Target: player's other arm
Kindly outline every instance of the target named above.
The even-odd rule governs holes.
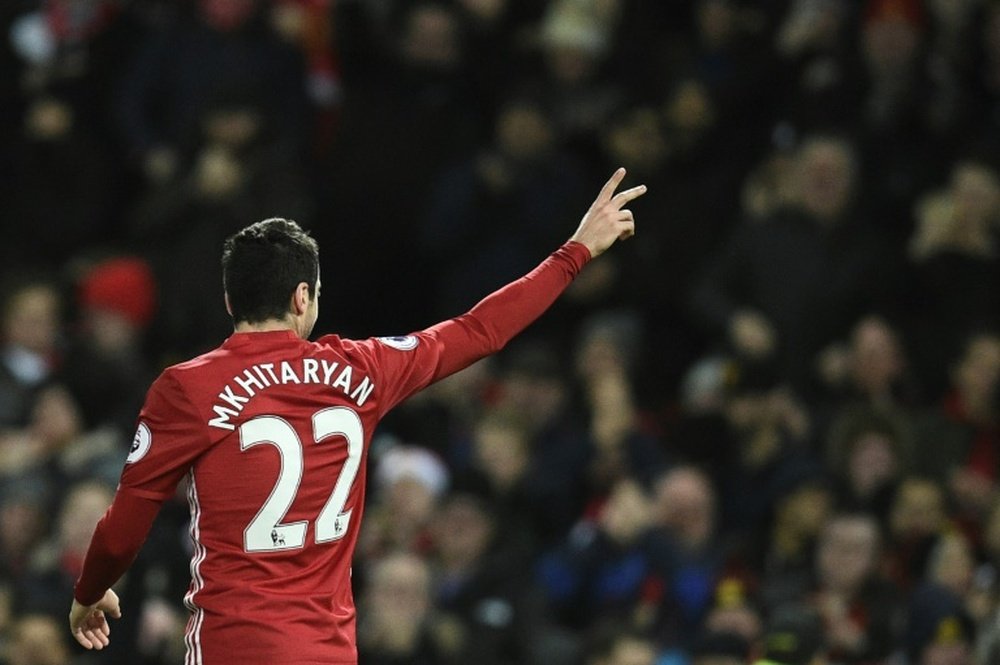
[[[208,444],[199,415],[172,371],[168,369],[151,386],[139,419],[140,423],[133,448],[127,459],[114,500],[93,534],[80,577],[76,582],[69,620],[72,635],[83,647],[101,649],[108,644],[109,627],[105,615],[120,616],[117,597],[111,589],[132,563],[142,546],[164,500],[173,495],[181,479]]]
[[[122,576],[134,560],[146,538],[163,500],[140,497],[128,491],[119,490],[111,506],[96,527],[85,561],[83,571],[75,586],[69,620],[71,632],[76,640],[86,648],[99,650],[108,645],[110,629],[105,614],[119,619],[121,615],[117,594],[110,588]]]

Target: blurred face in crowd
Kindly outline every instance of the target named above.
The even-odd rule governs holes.
[[[235,30],[247,23],[253,16],[257,8],[257,0],[200,0],[199,6],[202,18],[210,25],[218,30],[225,31]]]
[[[715,109],[707,88],[702,82],[692,79],[683,82],[676,87],[673,93],[666,103],[665,112],[667,126],[672,130],[674,138],[695,138],[713,125],[715,121]]]
[[[60,299],[55,289],[45,285],[33,285],[22,289],[13,296],[8,303],[4,319],[3,334],[7,344],[20,347],[33,352],[44,355],[52,352],[58,339]]]
[[[805,210],[822,221],[833,221],[845,210],[851,199],[855,176],[853,158],[850,150],[846,143],[833,139],[813,139],[806,142],[800,150],[798,160],[798,200]]]
[[[658,481],[656,488],[654,513],[657,523],[673,532],[685,546],[696,549],[707,544],[714,531],[714,519],[715,501],[714,492],[706,476],[698,470],[691,468],[680,468],[669,472]]]
[[[502,17],[508,6],[508,0],[459,0],[460,6],[467,12],[479,20],[485,22],[493,22]]]
[[[1000,337],[989,335],[983,335],[975,338],[969,343],[963,356],[954,373],[954,382],[967,408],[975,411],[992,409],[991,403],[1000,377]]]
[[[926,647],[921,655],[919,665],[973,665],[973,653],[969,645],[964,642],[955,642],[957,643],[939,644],[932,644]]]
[[[219,109],[207,114],[202,123],[203,133],[208,142],[236,149],[251,144],[260,131],[262,121],[260,112],[250,106]]]
[[[436,502],[436,496],[428,486],[415,477],[404,475],[385,487],[385,497],[388,511],[395,521],[416,528],[426,523],[433,512]]]
[[[453,13],[447,8],[436,5],[417,6],[409,15],[403,37],[402,52],[408,62],[419,67],[434,70],[450,70],[458,65],[461,56],[457,21]]]
[[[40,615],[31,615],[23,618],[15,623],[9,650],[8,661],[9,665],[66,665],[70,663],[69,653],[63,638],[62,626],[51,617]]]
[[[877,524],[874,519],[864,516],[842,516],[833,518],[823,530],[818,551],[818,570],[821,583],[826,590],[842,593],[851,593],[858,590],[868,577],[874,572],[879,538]]]
[[[520,102],[505,107],[498,118],[496,127],[498,147],[503,154],[519,162],[531,162],[550,153],[554,142],[554,130],[549,119],[538,105],[528,102]]]
[[[59,517],[58,530],[60,544],[67,549],[81,549],[85,550],[97,524],[109,507],[113,498],[113,492],[105,486],[97,483],[85,482],[74,487],[69,493],[63,503]]]
[[[29,138],[41,141],[57,141],[69,135],[74,125],[74,115],[72,107],[55,99],[47,98],[38,101],[29,108],[25,115],[25,131]]]
[[[650,522],[650,502],[644,490],[636,481],[626,480],[616,484],[603,508],[600,518],[602,528],[615,542],[625,545],[631,544],[645,532]]]
[[[448,500],[436,515],[433,529],[436,548],[439,555],[446,566],[450,564],[462,566],[472,564],[487,551],[493,536],[493,522],[478,502],[470,497],[456,496]]]
[[[535,429],[543,426],[559,413],[565,401],[566,395],[566,387],[560,377],[553,375],[532,375],[519,371],[515,371],[508,374],[503,380],[504,406],[524,419],[529,428]]]
[[[697,24],[699,36],[704,46],[709,49],[718,49],[727,45],[733,36],[736,18],[736,9],[726,0],[701,0],[698,5],[697,14]]]
[[[988,225],[997,218],[1000,205],[1000,180],[993,170],[975,163],[965,163],[956,168],[952,178],[951,188],[954,199],[955,211],[958,222],[969,224],[978,228],[969,230],[987,230]]]
[[[897,492],[890,513],[890,528],[894,538],[909,538],[936,535],[942,528],[946,518],[943,491],[937,483],[926,479],[912,478],[904,481]]]
[[[564,85],[573,86],[589,81],[597,71],[606,50],[611,22],[601,20],[598,14],[566,4],[552,3],[542,26],[545,63],[551,78]]]
[[[33,434],[41,440],[49,450],[56,450],[69,443],[83,432],[84,426],[78,405],[66,388],[58,385],[52,385],[41,391],[32,409],[31,429]]]
[[[475,443],[475,454],[480,466],[489,478],[495,489],[506,490],[514,486],[527,470],[529,459],[527,436],[525,431],[513,423],[505,422],[499,419],[486,419],[476,428]]]
[[[655,110],[647,107],[641,107],[630,112],[623,121],[612,126],[607,140],[608,150],[614,162],[628,164],[633,171],[639,173],[650,173],[662,164],[667,154],[667,147],[661,129],[658,116]]]
[[[808,484],[800,487],[779,502],[778,509],[778,526],[806,537],[817,535],[821,527],[829,516],[832,504],[832,498],[829,490],[819,484]]]
[[[706,617],[705,624],[706,628],[713,632],[731,633],[739,636],[752,643],[761,637],[762,627],[762,621],[759,613],[754,607],[747,603],[736,605],[713,608]]]
[[[430,574],[426,563],[416,556],[409,554],[390,554],[376,564],[373,570],[367,594],[371,609],[370,615],[374,620],[391,629],[404,629],[414,630],[422,624],[431,606],[430,591]]]
[[[932,553],[928,571],[931,581],[953,592],[956,596],[963,597],[969,590],[973,580],[975,562],[970,545],[966,538],[958,533],[951,533],[941,538]]]
[[[901,346],[895,331],[883,320],[877,317],[868,317],[857,324],[852,333],[850,357],[851,361],[851,371],[855,385],[869,395],[877,395],[888,392],[902,373],[905,363]]]
[[[41,501],[28,497],[13,496],[6,499],[0,506],[0,528],[3,559],[12,562],[23,562],[36,543],[42,538],[46,531],[47,516]]]
[[[894,441],[882,431],[870,430],[859,434],[850,445],[847,469],[851,486],[857,496],[866,497],[883,487],[896,476],[899,466]]]

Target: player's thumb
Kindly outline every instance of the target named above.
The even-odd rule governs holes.
[[[109,596],[102,600],[98,607],[103,611],[118,620],[122,616],[119,599],[116,594],[109,594]]]

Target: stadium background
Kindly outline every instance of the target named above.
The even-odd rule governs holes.
[[[188,552],[184,501],[169,503],[121,589],[124,611],[107,653],[85,654],[70,646],[64,618],[91,530],[110,500],[146,386],[162,367],[213,346],[228,334],[217,261],[223,237],[266,215],[296,218],[321,242],[325,289],[319,330],[357,336],[402,334],[464,310],[485,293],[528,270],[569,235],[606,175],[621,164],[651,191],[634,205],[638,235],[590,266],[556,307],[505,352],[415,397],[386,420],[373,445],[369,504],[354,572],[362,663],[437,664],[737,665],[759,653],[767,620],[788,611],[817,618],[833,663],[1000,664],[997,570],[1000,565],[1000,327],[1000,179],[1000,2],[985,0],[469,0],[430,3],[399,0],[5,0],[0,9],[0,262],[3,287],[0,362],[0,664],[180,664]]]

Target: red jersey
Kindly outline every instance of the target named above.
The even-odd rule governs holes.
[[[186,634],[187,665],[269,664],[306,665],[356,663],[355,618],[350,571],[364,504],[367,451],[375,427],[388,410],[415,392],[498,350],[546,309],[590,259],[587,249],[578,243],[567,243],[528,275],[489,296],[468,313],[409,336],[351,341],[331,335],[309,343],[291,331],[235,333],[214,351],[166,370],[151,386],[113,504],[97,527],[75,594],[80,604],[91,605],[120,577],[136,555],[163,500],[173,495],[179,482],[187,476],[193,545],[192,582],[184,601],[191,613]]]

